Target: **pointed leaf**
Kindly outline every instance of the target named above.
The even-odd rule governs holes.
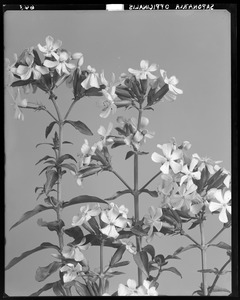
[[[101,233],[99,229],[99,226],[95,218],[96,217],[91,217],[88,221],[89,224],[96,234],[100,234]]]
[[[79,121],[74,121],[66,120],[65,123],[67,123],[71,125],[77,130],[83,134],[88,135],[93,135],[93,133],[91,131],[83,122]]]
[[[53,186],[54,186],[58,179],[58,173],[54,170],[47,170],[46,173],[47,180],[45,184],[44,183],[44,187],[46,195],[51,191]]]
[[[77,281],[76,280],[74,285],[77,293],[81,296],[91,296],[91,295],[88,290],[87,286]]]
[[[207,269],[199,270],[196,272],[207,273],[211,273],[218,274],[219,272],[220,271],[216,268],[214,269]]]
[[[125,194],[130,193],[130,191],[128,190],[124,190],[122,191],[118,191],[112,196],[108,198],[106,198],[103,200],[110,201],[108,200],[113,200]]]
[[[39,282],[43,281],[53,273],[57,271],[60,267],[62,263],[60,262],[55,261],[44,267],[38,267],[38,268],[35,275],[35,280]]]
[[[64,141],[63,144],[72,144],[73,146],[73,143],[69,141]]]
[[[151,255],[152,259],[154,259],[155,255],[155,250],[153,246],[149,244],[147,245],[143,248],[141,249],[144,251],[145,251]]]
[[[45,160],[52,158],[54,158],[54,157],[47,155],[45,156],[41,159],[34,165],[36,165]]]
[[[125,145],[126,145],[124,141],[117,141],[113,143],[111,147],[113,149],[120,146]]]
[[[194,248],[199,248],[199,246],[195,244],[191,244],[185,247],[181,247],[176,250],[173,254],[173,256],[177,256],[176,255],[188,250]]]
[[[126,249],[126,246],[125,245],[121,245],[115,252],[112,257],[110,261],[109,266],[111,266],[117,263],[121,260],[122,256]]]
[[[69,154],[65,154],[60,157],[58,159],[56,163],[58,165],[60,165],[63,161],[67,159],[71,159],[75,161],[77,163],[76,159],[71,155]]]
[[[76,240],[77,239],[82,239],[84,235],[83,236],[83,232],[79,226],[73,226],[75,227],[71,227],[67,229],[64,229],[64,233],[73,238]]]
[[[54,121],[52,122],[46,127],[45,134],[45,135],[46,140],[48,136],[53,128],[53,126],[58,122]]]
[[[76,173],[77,171],[77,169],[75,165],[73,164],[67,164],[65,163],[60,165],[62,166],[60,167],[65,168]]]
[[[42,145],[46,145],[55,146],[51,143],[39,143],[35,146],[37,149],[38,146]]]
[[[107,202],[97,197],[93,196],[86,195],[82,195],[71,199],[71,200],[63,202],[62,205],[63,208],[73,205],[78,204],[94,202],[108,204]]]
[[[44,286],[44,287],[40,289],[36,292],[30,295],[30,297],[35,297],[39,296],[42,292],[46,291],[52,288],[55,283],[54,281],[53,283],[49,283],[45,285]]]
[[[128,151],[126,155],[125,160],[126,160],[131,157],[131,156],[135,154],[135,152],[133,151]]]
[[[32,79],[27,79],[29,80],[20,80],[16,81],[11,84],[12,87],[16,87],[28,85],[30,82],[31,84]]]
[[[166,256],[165,260],[172,259],[181,259],[177,256],[175,255],[167,255],[167,258]]]
[[[199,220],[194,221],[188,229],[189,229],[189,230],[194,228],[202,222],[201,219],[197,219]]]
[[[230,293],[230,291],[228,289],[220,287],[215,285],[215,286],[212,292],[225,292]]]
[[[224,242],[220,242],[217,244],[211,244],[208,246],[215,246],[223,249],[230,250],[231,250],[231,246],[228,244]]]
[[[45,171],[51,170],[54,166],[52,165],[53,166],[48,166],[41,170],[42,171],[38,174],[40,175]]]
[[[52,207],[47,207],[43,205],[37,205],[33,210],[25,212],[18,222],[15,223],[10,229],[10,230],[23,222],[40,212],[45,210],[52,209],[54,208]]]
[[[65,292],[61,283],[61,281],[56,281],[58,282],[55,282],[52,288],[53,288],[53,292],[54,292],[56,296],[66,296]]]
[[[147,193],[151,196],[156,198],[157,197],[159,196],[157,191],[150,191],[147,189],[142,189],[144,190],[140,190],[142,191],[140,192]]]
[[[162,269],[162,271],[169,271],[174,273],[182,278],[182,276],[180,272],[174,267],[170,267],[168,268]]]
[[[31,250],[27,251],[23,253],[18,257],[13,258],[6,267],[5,270],[7,270],[11,268],[11,267],[15,265],[23,259],[31,254],[43,249],[49,248],[53,248],[57,250],[58,251],[60,250],[59,247],[48,242],[44,242],[39,246]]]
[[[38,219],[37,223],[39,226],[46,227],[51,231],[54,231],[59,232],[65,224],[64,223],[62,219],[61,221],[61,219],[57,221],[47,222],[43,221],[43,219],[41,218],[39,219]]]
[[[133,255],[134,260],[139,268],[140,268],[145,275],[149,276],[148,259],[147,253],[145,251],[141,251]]]
[[[113,265],[111,265],[111,268],[115,268],[128,265],[130,262],[131,261],[123,261],[121,262],[116,263]]]

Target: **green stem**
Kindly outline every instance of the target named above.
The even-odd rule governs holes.
[[[203,219],[202,221],[199,225],[200,229],[201,241],[201,256],[202,270],[205,270],[207,268],[206,255],[206,248],[204,232],[204,228]],[[202,272],[202,280],[203,290],[204,296],[207,296],[207,290],[206,273],[204,272]]]
[[[119,180],[132,192],[132,189],[126,182],[117,172],[112,169],[109,171],[111,172],[117,177],[118,177]]]
[[[103,254],[104,240],[101,240],[100,249],[100,276],[99,287],[100,295],[104,294],[103,293],[104,285],[104,281],[103,274],[104,276],[103,267]]]
[[[161,171],[160,171],[150,179],[140,190],[140,192],[144,189],[157,177],[163,172]]]
[[[215,286],[221,274],[227,265],[230,263],[231,259],[229,259],[222,267],[219,271],[219,272],[216,276],[213,282],[213,283],[210,288],[208,292],[208,296],[210,296],[210,295],[214,289]]]
[[[226,229],[226,227],[222,227],[220,231],[207,243],[207,245],[211,244],[222,232]]]

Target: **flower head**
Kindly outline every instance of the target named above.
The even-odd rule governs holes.
[[[149,67],[149,62],[146,60],[141,60],[140,64],[141,70],[137,70],[130,68],[128,70],[130,73],[135,75],[137,79],[144,79],[151,78],[149,79],[154,79],[157,77],[154,75],[150,73],[153,72],[157,70],[157,65],[155,64],[151,64]]]
[[[84,139],[84,143],[81,148],[82,158],[82,166],[84,165],[88,165],[90,164],[92,155],[94,155],[96,148],[96,146],[94,145],[91,147],[90,147],[87,139]]]
[[[84,81],[82,81],[81,85],[85,90],[89,89],[93,87],[98,88],[100,88],[98,81],[99,75],[96,71],[96,69],[91,67],[90,64],[87,68],[88,74]]]
[[[196,153],[192,155],[192,157],[197,159],[198,161],[198,168],[201,172],[206,166],[210,174],[214,174],[215,173],[215,169],[214,169],[217,163],[218,164],[222,162],[220,161],[214,161],[211,159],[207,157],[202,158],[198,157],[200,156]]]
[[[149,211],[149,214],[146,214],[144,217],[144,228],[150,227],[148,233],[148,241],[150,241],[153,237],[154,233],[153,231],[154,227],[156,228],[158,232],[159,232],[162,227],[162,223],[160,220],[160,219],[162,215],[162,209],[158,207],[158,208],[151,206],[148,211]]]
[[[196,195],[197,186],[194,184],[192,184],[189,186],[182,184],[177,193],[171,197],[170,201],[173,209],[179,209],[183,208],[189,210],[191,210],[192,202],[195,199]]]
[[[183,92],[183,91],[175,86],[179,83],[178,79],[174,76],[171,76],[169,79],[167,76],[166,71],[161,69],[160,72],[161,76],[163,80],[163,84],[168,84],[169,91],[164,95],[164,98],[169,101],[171,101],[176,100],[176,96],[179,94],[182,94]]]
[[[85,259],[84,255],[83,255],[82,251],[84,251],[88,249],[90,245],[90,243],[84,244],[86,242],[86,238],[84,237],[80,243],[76,245],[72,246],[64,246],[62,251],[62,255],[66,258],[70,259],[74,259],[76,261],[81,261]]]
[[[105,97],[105,101],[103,102],[104,108],[102,110],[102,114],[101,112],[100,117],[105,118],[107,118],[111,112],[111,110],[113,114],[116,113],[117,109],[117,107],[114,101],[117,97],[116,93],[115,95],[116,87],[114,86],[112,87],[111,87],[110,91],[108,91],[105,89],[102,90],[102,92]]]
[[[229,190],[221,191],[223,190],[216,190],[214,194],[214,196],[217,201],[218,202],[211,201],[209,205],[209,210],[212,212],[218,210],[220,210],[219,216],[219,220],[223,223],[227,223],[228,221],[228,219],[226,211],[228,211],[231,215],[231,205],[230,207],[229,202],[231,199],[231,191]]]
[[[101,142],[100,140],[97,144],[98,149],[99,147],[99,150],[102,150],[104,146],[107,146],[113,143],[114,142],[113,138],[109,137],[110,134],[113,128],[113,124],[110,122],[107,129],[106,129],[102,126],[100,126],[99,130],[98,128],[98,133],[101,137]]]
[[[79,273],[82,271],[82,267],[79,263],[74,266],[74,264],[70,263],[68,263],[60,269],[60,272],[64,272],[63,279],[64,283],[70,282],[74,280],[74,279],[78,277]]]
[[[174,151],[174,147],[172,143],[166,143],[168,144],[163,144],[162,146],[158,144],[157,147],[161,149],[164,155],[164,156],[161,155],[155,152],[151,155],[153,156],[151,157],[154,162],[162,164],[161,165],[160,169],[164,174],[168,174],[169,173],[169,169],[171,166],[171,168],[175,174],[179,173],[180,172],[182,168],[182,164],[180,162],[176,162],[179,161],[182,157],[182,150],[179,149],[175,150]]]
[[[85,223],[93,217],[98,216],[101,212],[101,208],[99,204],[96,204],[91,210],[89,207],[89,205],[80,207],[80,211],[78,215],[73,217],[72,222],[72,226],[80,226],[84,223]]]
[[[194,171],[194,169],[197,165],[198,164],[198,160],[196,158],[192,158],[189,168],[187,165],[187,164],[183,166],[181,172],[185,174],[181,177],[180,184],[181,186],[183,183],[183,182],[187,181],[187,185],[189,186],[193,184],[193,180],[191,179],[195,179],[200,180],[201,176],[201,172],[197,170],[198,171]]]
[[[53,37],[49,36],[47,36],[45,40],[46,41],[46,45],[45,46],[41,46],[41,44],[38,44],[38,49],[42,52],[44,56],[49,57],[53,56],[53,57],[57,59],[56,52],[61,46],[62,45],[62,41],[58,40],[54,42],[54,41]]]
[[[132,279],[128,279],[127,282],[127,286],[122,284],[119,284],[118,289],[118,296],[157,296],[158,294],[155,287],[150,287],[151,283],[150,281],[144,280],[142,285],[138,287],[136,281]]]

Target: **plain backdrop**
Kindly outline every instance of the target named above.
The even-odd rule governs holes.
[[[149,130],[156,132],[155,137],[147,142],[142,149],[150,154],[140,157],[139,171],[140,175],[139,186],[143,185],[159,170],[159,166],[151,161],[150,153],[157,151],[156,145],[168,142],[174,136],[179,144],[186,139],[193,145],[189,153],[197,153],[201,156],[223,161],[221,165],[231,172],[231,114],[230,25],[230,15],[226,10],[210,11],[128,11],[123,12],[85,11],[75,11],[7,11],[4,15],[4,56],[13,61],[13,53],[20,55],[24,49],[38,44],[45,45],[45,38],[49,35],[64,42],[62,47],[72,53],[81,51],[84,56],[84,68],[91,64],[99,73],[104,70],[106,78],[110,80],[112,72],[118,77],[129,68],[140,69],[140,60],[144,59],[157,64],[167,72],[168,77],[175,75],[179,80],[178,86],[184,93],[178,97],[176,101],[160,103],[154,107],[154,112],[148,111],[143,114],[150,119]],[[38,160],[47,154],[51,155],[51,149],[46,146],[36,148],[36,143],[45,142],[45,128],[51,121],[50,116],[43,112],[24,111],[25,122],[15,120],[11,99],[6,91],[5,96],[5,209],[5,264],[23,252],[36,247],[45,241],[58,244],[57,235],[37,225],[37,219],[42,218],[46,221],[53,221],[56,217],[53,212],[43,212],[10,231],[10,227],[26,212],[43,202],[43,197],[36,201],[35,187],[43,185],[45,181],[45,175],[38,175],[44,165],[34,165]],[[127,117],[136,116],[136,111],[119,109],[115,115],[103,120],[99,116],[101,111],[100,98],[92,97],[82,99],[75,106],[69,117],[73,120],[80,120],[89,126],[94,135],[90,137],[82,136],[70,126],[64,127],[64,139],[73,142],[73,146],[65,145],[62,151],[75,156],[80,153],[80,149],[86,137],[91,144],[98,140],[97,131],[100,125],[107,127],[110,121],[116,125],[116,117],[120,115]],[[36,291],[48,282],[55,282],[58,278],[58,274],[54,273],[43,282],[36,282],[34,278],[36,270],[39,266],[46,266],[54,260],[51,255],[55,251],[47,249],[33,254],[16,265],[5,273],[5,292],[10,296],[26,296]],[[200,250],[194,249],[180,255],[182,260],[171,260],[168,265],[176,267],[182,273],[183,279],[170,272],[163,273],[159,281],[159,293],[169,295],[191,295],[193,291],[198,289],[201,281],[201,273],[196,271],[201,269]],[[111,174],[103,173],[86,179],[81,189],[71,174],[64,175],[62,198],[67,201],[76,196],[86,194],[105,199],[124,187],[121,182]],[[123,147],[111,150],[113,166],[129,184],[133,186],[133,159],[124,160],[128,147]],[[153,243],[157,254],[170,255],[178,248],[189,244],[189,240],[180,236],[154,237]],[[132,260],[131,264],[120,269],[127,274],[114,277],[110,282],[110,293],[116,291],[119,283],[126,283],[128,278],[137,279],[137,268],[129,253],[125,252],[123,260]],[[227,259],[225,250],[210,246],[207,252],[207,268],[221,267]],[[63,84],[56,92],[61,110],[65,113],[72,100],[72,91]],[[208,241],[222,226],[215,214],[206,223],[206,240]],[[39,89],[34,95],[30,94],[25,96],[29,101],[42,103],[54,111],[46,94]],[[158,200],[145,194],[140,197],[140,216],[144,215],[150,205],[158,206]],[[99,248],[91,247],[85,254],[92,268],[99,268]],[[66,228],[70,227],[72,218],[79,210],[80,204],[64,209],[63,216]],[[115,200],[116,204],[124,204],[130,209],[129,216],[133,215],[133,199],[127,195]],[[231,277],[229,272],[219,279],[218,285],[231,289]],[[216,241],[231,243],[230,229],[224,232]],[[104,264],[108,263],[114,249],[105,249]],[[197,227],[189,233],[199,241],[199,231]],[[149,186],[150,190],[156,189],[159,179],[155,179]],[[210,274],[207,279],[210,285],[214,277]],[[54,295],[51,290],[41,295]],[[46,141],[51,141],[51,134]]]

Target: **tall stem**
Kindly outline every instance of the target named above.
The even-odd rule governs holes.
[[[100,280],[99,285],[100,295],[104,294],[103,293],[104,285],[104,281],[103,274],[104,276],[103,269],[103,254],[104,240],[102,240],[100,246]]]
[[[206,248],[204,232],[204,228],[203,219],[202,222],[198,225],[200,226],[201,244],[201,256],[202,270],[204,270],[207,268],[206,255]],[[203,271],[202,272],[202,280],[203,290],[204,296],[207,296],[207,290],[206,273]]]
[[[139,222],[139,197],[138,178],[139,173],[138,158],[138,153],[135,153],[134,156],[134,199],[134,211],[135,221],[136,223]],[[141,237],[137,236],[136,237],[136,248],[137,252],[140,252],[141,250]],[[138,266],[138,285],[142,285],[143,282],[142,273],[141,269]],[[140,126],[141,119],[142,115],[142,110],[140,106],[137,126],[137,130],[139,130]]]

